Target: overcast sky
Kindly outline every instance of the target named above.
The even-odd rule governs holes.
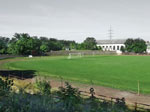
[[[99,40],[102,39],[108,39],[108,31],[111,24],[113,30],[113,38],[121,39],[128,38],[135,38],[139,37],[146,40],[150,40],[150,0],[0,0],[0,36],[7,36],[12,37],[15,32],[22,33],[28,33],[32,36],[36,35],[37,36],[45,36],[60,39],[75,40],[79,42],[83,41],[87,37],[94,37]]]

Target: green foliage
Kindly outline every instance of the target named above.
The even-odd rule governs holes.
[[[91,37],[87,37],[81,44],[77,43],[74,41],[62,40],[58,40],[54,38],[50,38],[44,37],[37,38],[36,36],[30,36],[29,34],[25,33],[15,33],[15,34],[12,39],[7,38],[3,37],[0,37],[0,54],[9,54],[26,55],[39,55],[44,54],[47,52],[54,51],[70,49],[69,50],[75,49],[78,50],[102,50],[102,48],[97,46],[97,44],[95,38]],[[125,49],[123,48],[120,49],[124,52],[126,51],[128,52],[141,53],[145,52],[147,47],[146,43],[143,39],[137,38],[139,39],[127,39],[125,43],[126,47]]]
[[[127,39],[125,43],[127,53],[128,52],[140,53],[144,53],[146,51],[147,47],[146,43],[143,39],[137,38],[139,39]]]
[[[83,44],[85,49],[92,50],[97,50],[97,45],[96,47],[97,44],[95,38],[91,37],[87,37],[86,40],[84,40]]]
[[[50,82],[45,80],[41,81],[36,80],[36,87],[39,91],[39,94],[44,95],[50,95],[51,93],[51,89]]]
[[[124,54],[125,50],[125,47],[121,46],[121,49],[120,49]]]
[[[17,41],[15,42],[15,46],[14,50],[15,54],[28,55],[32,54],[32,50],[39,50],[34,48],[37,46],[38,46],[36,42],[38,41],[36,41],[27,34],[15,34],[14,37],[16,37]]]
[[[87,105],[85,109],[85,106],[84,109],[85,111],[83,112],[130,112],[132,111],[128,109],[125,103],[123,103],[119,98],[119,102],[115,101],[117,102],[112,102],[104,100],[102,101],[99,99],[95,97],[93,98],[89,98],[84,100],[84,105]]]
[[[87,98],[88,99],[81,97],[79,90],[78,92],[78,89],[74,88],[68,83],[66,81],[66,86],[64,87],[60,87],[59,91],[52,93],[51,96],[43,94],[35,94],[33,95],[25,92],[21,92],[17,93],[13,92],[6,97],[2,97],[0,100],[0,112],[130,112],[130,111],[126,106],[124,101],[126,100],[122,99],[118,99],[115,103],[103,101],[101,101],[95,97]],[[44,88],[42,87],[49,89],[49,86],[44,86],[48,84],[48,83],[44,81],[45,82],[38,81],[38,87],[40,88]]]
[[[41,37],[39,38],[35,36],[30,36],[29,34],[25,33],[15,33],[12,39],[7,38],[3,37],[0,37],[0,54],[6,54],[23,55],[42,55],[46,53],[46,52],[62,50],[67,50],[65,49],[73,50],[77,49],[78,50],[100,50],[102,49],[95,44],[97,44],[95,39],[92,37],[88,37],[83,43],[79,44],[74,41],[64,40],[58,40],[54,38]]]
[[[43,44],[40,46],[40,50],[45,53],[46,52],[49,50],[47,44]]]
[[[0,54],[4,54],[7,53],[8,44],[9,42],[9,38],[1,37],[0,38]]]
[[[78,89],[74,88],[67,82],[65,82],[65,87],[66,88],[62,87],[59,88],[60,92],[59,90],[58,94],[60,98],[60,99],[63,103],[64,110],[72,112],[74,112],[78,110],[79,111],[80,110],[79,105],[81,102],[80,91],[79,93]]]
[[[13,80],[9,80],[8,78],[4,79],[0,78],[0,96],[4,96],[9,95],[7,94],[11,91],[13,84]]]
[[[42,97],[40,94],[40,96],[36,94],[36,95],[29,94],[25,93],[13,93],[8,97],[4,98],[1,100],[0,101],[0,112],[61,112],[61,109],[60,109],[54,106],[58,106],[52,102],[54,102],[54,100],[53,100],[48,96],[43,95]]]
[[[84,41],[84,42],[80,44],[76,44],[76,49],[79,50],[102,50],[102,49],[99,45],[98,47],[95,39],[96,38],[91,37],[87,37]]]

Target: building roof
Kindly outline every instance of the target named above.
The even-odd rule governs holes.
[[[126,40],[127,39],[114,39],[110,40],[97,40],[97,44],[124,44]]]

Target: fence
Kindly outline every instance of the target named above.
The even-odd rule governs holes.
[[[11,58],[20,57],[24,57],[20,55],[21,56],[17,55],[4,55],[0,54],[0,59],[4,59]]]
[[[16,78],[21,80],[30,79],[36,76],[35,73],[37,71],[31,70],[0,70],[0,76],[5,77]]]
[[[119,99],[121,98],[119,98],[111,97],[103,95],[97,95],[94,93],[94,89],[93,88],[93,93],[91,92],[84,91],[80,91],[82,95],[87,96],[91,96],[89,95],[94,96],[98,99],[104,101],[108,101],[112,103],[118,101],[125,101],[126,107],[127,106],[132,109],[136,112],[141,111],[145,111],[150,112],[150,105],[149,104],[145,104],[136,102],[129,103],[124,100],[126,99],[124,98]]]

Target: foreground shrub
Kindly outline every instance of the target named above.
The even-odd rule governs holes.
[[[8,97],[2,100],[1,99],[0,106],[0,112],[62,112],[61,108],[60,110],[56,103],[54,103],[54,99],[51,99],[49,96],[43,95],[44,96],[38,95],[25,94],[17,93],[19,94],[13,93],[12,92],[11,96]]]
[[[51,93],[51,89],[50,82],[45,80],[41,80],[43,81],[39,80],[41,81],[36,80],[36,85],[35,83],[37,90],[38,88],[39,92],[38,90],[39,94],[44,95],[50,95]]]
[[[80,109],[81,100],[80,93],[77,88],[73,88],[68,82],[65,82],[65,89],[64,87],[60,87],[58,93],[58,97],[59,95],[60,101],[61,101],[63,105],[63,109],[66,111],[73,112],[81,110]]]
[[[81,97],[80,91],[76,88],[73,88],[70,84],[66,82],[65,85],[65,87],[60,87],[58,91],[52,93],[51,91],[51,87],[47,81],[38,81],[36,82],[36,86],[40,92],[33,95],[22,91],[18,93],[12,92],[10,91],[13,84],[12,81],[8,80],[9,79],[3,80],[1,78],[0,83],[2,86],[0,90],[5,90],[5,94],[9,93],[9,95],[1,97],[0,102],[0,112],[130,112],[130,110],[126,107],[124,99],[117,99],[117,101],[115,103],[106,101],[101,101],[94,96],[94,91],[90,94],[92,94],[92,97],[86,98]]]
[[[12,89],[13,84],[13,80],[10,80],[7,78],[4,79],[0,78],[0,96],[4,96],[8,95],[8,92],[9,94]]]

